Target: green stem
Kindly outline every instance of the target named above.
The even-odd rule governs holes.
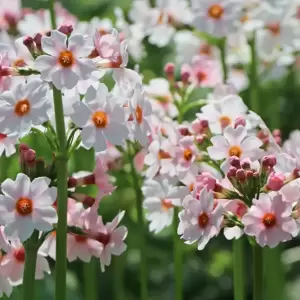
[[[263,250],[259,245],[255,244],[254,246],[253,244],[253,300],[264,300],[263,295],[264,286],[263,283]]]
[[[136,204],[138,224],[139,233],[140,253],[140,278],[141,282],[140,291],[140,300],[148,300],[148,289],[147,266],[147,250],[146,243],[145,226],[144,222],[142,202],[143,200],[143,196],[141,188],[139,175],[137,173],[134,166],[134,152],[133,145],[128,144],[128,150],[131,155],[129,155],[129,161],[131,169],[131,174],[133,182],[133,187],[135,191],[136,200]]]
[[[259,98],[258,91],[258,60],[256,48],[256,35],[254,32],[252,40],[249,42],[251,51],[251,57],[250,72],[249,76],[250,84],[250,108],[255,112],[259,114],[260,108]]]
[[[49,0],[49,7],[51,22],[52,29],[56,29],[57,27],[56,21],[55,6],[55,0]]]
[[[182,246],[181,242],[177,233],[177,231],[179,223],[179,219],[178,215],[179,211],[178,207],[174,207],[173,221],[172,225],[173,229],[173,244],[174,254],[173,252],[174,258],[174,268],[175,290],[175,295],[174,299],[177,300],[182,300],[183,298],[183,275]]]
[[[114,300],[122,300],[126,298],[126,297],[124,293],[124,288],[123,284],[124,278],[124,263],[125,255],[123,254],[124,255],[120,256],[114,258],[113,267],[113,272],[114,282],[113,280],[114,288]]]
[[[219,42],[219,46],[220,52],[221,60],[223,75],[223,82],[226,83],[228,79],[228,70],[226,62],[226,38],[221,38]]]
[[[92,300],[96,300],[98,299],[97,295],[98,287],[96,282],[97,276],[97,262],[92,259],[89,263],[84,263],[84,267],[83,265],[84,270],[84,274],[85,292],[85,299]]]
[[[234,300],[245,300],[245,272],[246,274],[244,263],[244,242],[243,238],[239,238],[241,239],[235,240],[233,242],[233,266],[234,288]]]
[[[35,296],[35,279],[36,263],[38,247],[35,245],[28,245],[26,246],[25,247],[25,265],[23,277],[22,295],[22,299],[25,300],[34,300]]]

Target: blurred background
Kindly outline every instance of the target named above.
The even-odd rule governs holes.
[[[88,299],[89,288],[95,287],[98,291],[98,299],[109,300],[139,300],[139,257],[137,247],[137,229],[135,224],[136,220],[133,192],[128,186],[128,181],[123,172],[113,174],[116,178],[117,191],[102,201],[100,211],[104,221],[109,221],[121,210],[125,210],[126,214],[124,222],[129,232],[126,242],[128,246],[126,253],[120,257],[113,257],[112,265],[106,269],[105,273],[101,273],[99,261],[93,261],[88,267],[79,261],[69,264],[67,280],[68,284],[68,299],[73,300]],[[232,300],[232,244],[221,235],[218,239],[213,239],[203,251],[197,251],[195,247],[182,244],[184,251],[184,300]],[[270,80],[266,83],[262,82],[260,97],[261,112],[262,116],[271,129],[281,128],[284,140],[291,131],[300,127],[300,89],[298,72],[297,68],[287,70],[284,76]],[[300,251],[299,240],[295,240],[276,250],[265,249],[265,269],[267,280],[265,288],[269,299],[276,299],[299,300],[300,290]],[[150,300],[173,300],[173,259],[171,230],[166,230],[158,235],[148,234],[147,238],[149,277]],[[115,19],[114,12],[115,7],[121,7],[125,13],[129,10],[132,0],[62,0],[61,4],[81,20],[88,20],[95,16]],[[144,76],[145,82],[152,78],[163,76],[163,67],[166,62],[174,60],[173,45],[162,48],[158,48],[145,42],[147,56],[139,63],[141,72]],[[93,152],[81,149],[71,158],[70,167],[71,172],[84,170],[92,172],[94,165]],[[48,276],[45,280],[37,282],[38,299],[49,300],[53,299],[54,289],[54,282],[52,277]],[[0,175],[1,181],[8,176],[14,176],[18,169],[18,159],[14,157],[9,159],[1,158]],[[25,141],[37,152],[37,156],[42,156],[51,161],[51,154],[41,141],[32,136]],[[22,0],[23,6],[34,9],[47,8],[47,1],[29,0]],[[251,248],[244,240],[247,250],[248,290],[251,291]],[[95,272],[94,282],[86,282],[85,278],[89,272]],[[21,288],[15,290],[11,300],[19,299]],[[242,92],[243,98],[247,104],[249,95],[248,90]],[[281,260],[273,260],[279,257],[278,251],[282,251]],[[130,67],[134,66],[133,61]]]

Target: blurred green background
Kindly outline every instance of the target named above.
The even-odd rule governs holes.
[[[100,212],[105,221],[109,221],[121,210],[127,210],[124,222],[128,228],[129,232],[126,242],[128,246],[127,252],[122,257],[113,257],[112,265],[106,269],[106,273],[101,273],[98,260],[86,267],[79,261],[69,264],[68,283],[68,300],[88,300],[88,289],[94,286],[98,291],[98,299],[113,300],[139,300],[139,256],[137,246],[137,232],[134,195],[128,184],[128,179],[125,172],[117,172],[116,176],[118,189],[113,195],[103,200],[100,207]],[[221,235],[216,239],[212,240],[203,252],[197,251],[195,247],[183,245],[184,253],[184,300],[232,300],[232,244]],[[293,129],[300,128],[300,101],[299,97],[300,93],[297,70],[289,69],[283,77],[276,81],[270,81],[262,85],[260,92],[261,115],[272,129],[281,127],[285,139]],[[299,300],[300,290],[300,249],[298,239],[284,245],[280,250],[265,250],[266,300]],[[173,260],[171,230],[166,230],[160,234],[156,236],[149,233],[147,237],[147,249],[149,268],[149,280],[150,300],[173,300]],[[119,6],[127,12],[131,4],[131,0],[62,0],[62,5],[82,20],[88,20],[94,16],[114,18],[114,7]],[[145,41],[147,56],[140,64],[140,70],[144,75],[146,81],[154,77],[162,76],[163,67],[166,62],[174,58],[172,45],[162,49],[150,45]],[[70,173],[83,170],[92,171],[94,164],[92,152],[80,149],[70,161]],[[1,181],[8,176],[14,177],[18,170],[18,158],[15,156],[9,159],[2,158],[0,162],[0,177]],[[52,300],[54,293],[54,284],[52,276],[47,276],[45,280],[37,283],[38,299]],[[26,141],[37,152],[37,156],[42,156],[51,161],[51,154],[43,140],[42,136],[31,135]],[[251,249],[245,240],[245,246],[247,250],[246,260],[248,276],[248,298],[251,299]],[[23,0],[23,7],[30,7],[35,9],[47,7],[47,1],[29,0]],[[20,287],[15,289],[12,299],[20,299]],[[85,278],[94,272],[94,282],[86,282]],[[247,101],[249,94],[247,90],[242,93],[243,98]],[[279,260],[281,250],[283,264]]]

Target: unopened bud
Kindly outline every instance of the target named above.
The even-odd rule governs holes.
[[[241,182],[245,181],[246,177],[245,171],[243,169],[239,169],[238,171],[237,169],[236,176],[237,180]]]
[[[68,188],[72,188],[77,186],[77,179],[73,177],[69,177],[68,180]]]
[[[207,120],[202,120],[201,119],[200,124],[202,127],[203,128],[208,128],[209,124]]]
[[[182,136],[188,136],[192,134],[190,133],[188,127],[184,126],[185,125],[180,125],[179,127],[179,131]]]
[[[235,167],[231,166],[228,171],[227,173],[227,177],[229,178],[233,178],[237,176],[236,175],[237,169]]]
[[[241,165],[240,164],[240,159],[236,156],[231,156],[229,160],[230,165],[236,168],[236,169],[240,169]]]
[[[73,30],[73,26],[71,25],[61,25],[57,30],[67,35],[71,34]]]
[[[182,82],[186,84],[190,83],[189,82],[189,79],[191,75],[190,66],[184,65],[183,65],[181,69],[180,75],[181,79]]]
[[[247,179],[253,178],[254,176],[254,172],[251,170],[246,170],[245,173]]]
[[[277,137],[281,137],[281,133],[280,129],[274,129],[273,132],[273,136],[275,137],[279,136]]]
[[[276,162],[276,157],[273,155],[267,155],[269,156],[264,156],[262,159],[262,166],[267,169],[269,168],[273,168],[276,164],[277,160]]]
[[[20,144],[19,147],[20,154],[21,154],[29,150],[30,148],[29,149],[28,145],[24,144]]]
[[[167,63],[164,68],[164,71],[168,80],[173,81],[174,79],[175,69],[175,65],[172,63]]]
[[[246,126],[246,121],[244,117],[242,116],[240,116],[236,118],[234,124],[234,128],[236,128],[240,125],[244,127]]]
[[[35,164],[36,156],[36,152],[34,150],[30,149],[26,151],[25,151],[23,155],[24,161],[29,165],[33,165]]]
[[[282,188],[284,184],[285,176],[283,174],[279,173],[274,173],[270,175],[267,182],[267,188],[272,191],[278,191]]]
[[[23,43],[29,50],[30,51],[32,51],[34,42],[33,38],[29,36],[26,36],[25,38],[24,36]]]
[[[203,135],[197,135],[196,138],[196,143],[199,145],[204,144],[202,143],[206,140],[205,139]]]
[[[37,33],[34,37],[33,39],[35,43],[38,50],[41,51],[42,51],[42,47],[41,45],[42,35],[39,33]]]
[[[274,136],[274,139],[277,145],[281,145],[282,141],[282,140],[280,136]]]
[[[250,162],[246,160],[243,160],[241,163],[241,169],[242,167],[245,171],[246,170],[251,168]]]

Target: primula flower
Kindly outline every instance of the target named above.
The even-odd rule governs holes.
[[[33,125],[40,125],[48,120],[47,110],[51,107],[50,103],[46,97],[47,87],[40,79],[35,79],[25,84],[20,84],[13,90],[4,92],[0,96],[0,132],[4,134],[13,133],[17,133],[20,137],[28,133]]]
[[[41,73],[41,78],[48,82],[52,82],[57,89],[67,88],[68,89],[75,87],[79,80],[84,80],[89,78],[91,74],[95,69],[94,63],[89,59],[87,57],[93,49],[88,39],[79,34],[73,34],[68,39],[67,35],[55,30],[51,30],[51,37],[45,36],[42,37],[42,49],[47,55],[42,55],[37,58],[35,63],[36,67]]]
[[[8,252],[4,256],[1,261],[0,268],[4,274],[8,277],[14,287],[22,284],[25,264],[25,260],[26,256],[24,247],[18,239],[13,239],[11,242],[11,246]],[[46,258],[45,259],[44,254],[39,251],[37,255],[36,267],[35,274],[35,279],[39,280],[44,278],[44,273],[50,274],[50,268]]]
[[[271,248],[276,247],[280,242],[284,242],[290,240],[298,234],[299,230],[296,220],[291,217],[292,209],[292,204],[285,202],[283,202],[282,195],[275,193],[271,193],[269,194],[260,194],[259,199],[254,199],[253,204],[242,219],[242,222],[245,226],[244,231],[247,235],[254,236],[258,244],[263,247],[267,245]]]
[[[0,208],[1,214],[0,221],[2,225],[5,225],[5,234],[9,237],[15,238],[18,237],[22,242],[28,239],[32,234],[35,229],[41,231],[49,231],[54,227],[51,225],[57,223],[57,215],[56,211],[52,206],[56,199],[57,192],[55,187],[49,187],[50,179],[46,177],[38,177],[31,182],[27,175],[19,173],[15,181],[7,179],[2,183],[1,188],[3,195],[0,196]]]
[[[149,124],[148,119],[152,112],[152,108],[151,104],[147,98],[145,98],[145,95],[141,85],[137,84],[132,97],[129,102],[129,106],[132,118],[134,122],[131,123],[133,131],[134,137],[142,144],[140,145],[146,146],[148,142],[147,136],[149,132],[150,134],[151,129]]]
[[[242,8],[241,4],[235,1],[229,0],[217,0],[219,1],[211,0],[203,0],[205,1],[192,0],[192,8],[195,15],[193,22],[197,29],[201,31],[206,32],[216,37],[224,37],[229,33],[233,31],[235,21],[237,20],[240,12]]]
[[[72,121],[79,127],[82,127],[81,137],[83,146],[87,149],[94,147],[96,152],[107,150],[107,141],[114,145],[123,145],[128,136],[129,132],[125,124],[126,116],[124,107],[122,107],[123,103],[117,103],[124,100],[120,98],[116,98],[112,95],[108,93],[108,89],[104,84],[100,84],[97,90],[92,87],[89,88],[82,102],[79,102],[74,105],[74,112],[71,116]]]
[[[4,293],[7,297],[10,297],[11,294],[13,289],[10,281],[7,276],[6,271],[1,268],[1,264],[0,267],[0,297],[3,297]]]
[[[7,134],[0,133],[0,157],[5,151],[5,155],[8,157],[12,155],[16,152],[16,150],[15,146],[18,141],[18,138],[16,134],[11,134],[7,135]]]
[[[183,236],[180,237],[184,239],[186,244],[191,244],[198,241],[198,250],[203,250],[211,238],[215,236],[219,233],[223,219],[223,209],[221,205],[217,205],[214,209],[214,199],[212,191],[207,192],[206,187],[200,192],[199,200],[194,198],[190,195],[185,197],[183,204],[184,209],[179,213],[179,217],[180,221],[178,229],[178,234]]]
[[[212,146],[208,147],[207,151],[210,157],[215,160],[221,160],[232,156],[236,156],[240,158],[250,157],[251,158],[256,158],[259,153],[259,148],[262,144],[261,140],[254,136],[247,136],[247,131],[244,126],[239,125],[238,127],[234,128],[228,125],[224,131],[224,135],[215,136],[211,138]]]
[[[170,226],[173,220],[174,206],[181,206],[183,198],[188,194],[188,188],[184,187],[174,186],[174,180],[172,181],[166,178],[161,181],[160,179],[154,180],[150,180],[146,181],[142,189],[145,199],[143,203],[143,207],[147,210],[146,215],[147,220],[150,221],[149,230],[157,234],[166,227]]]

